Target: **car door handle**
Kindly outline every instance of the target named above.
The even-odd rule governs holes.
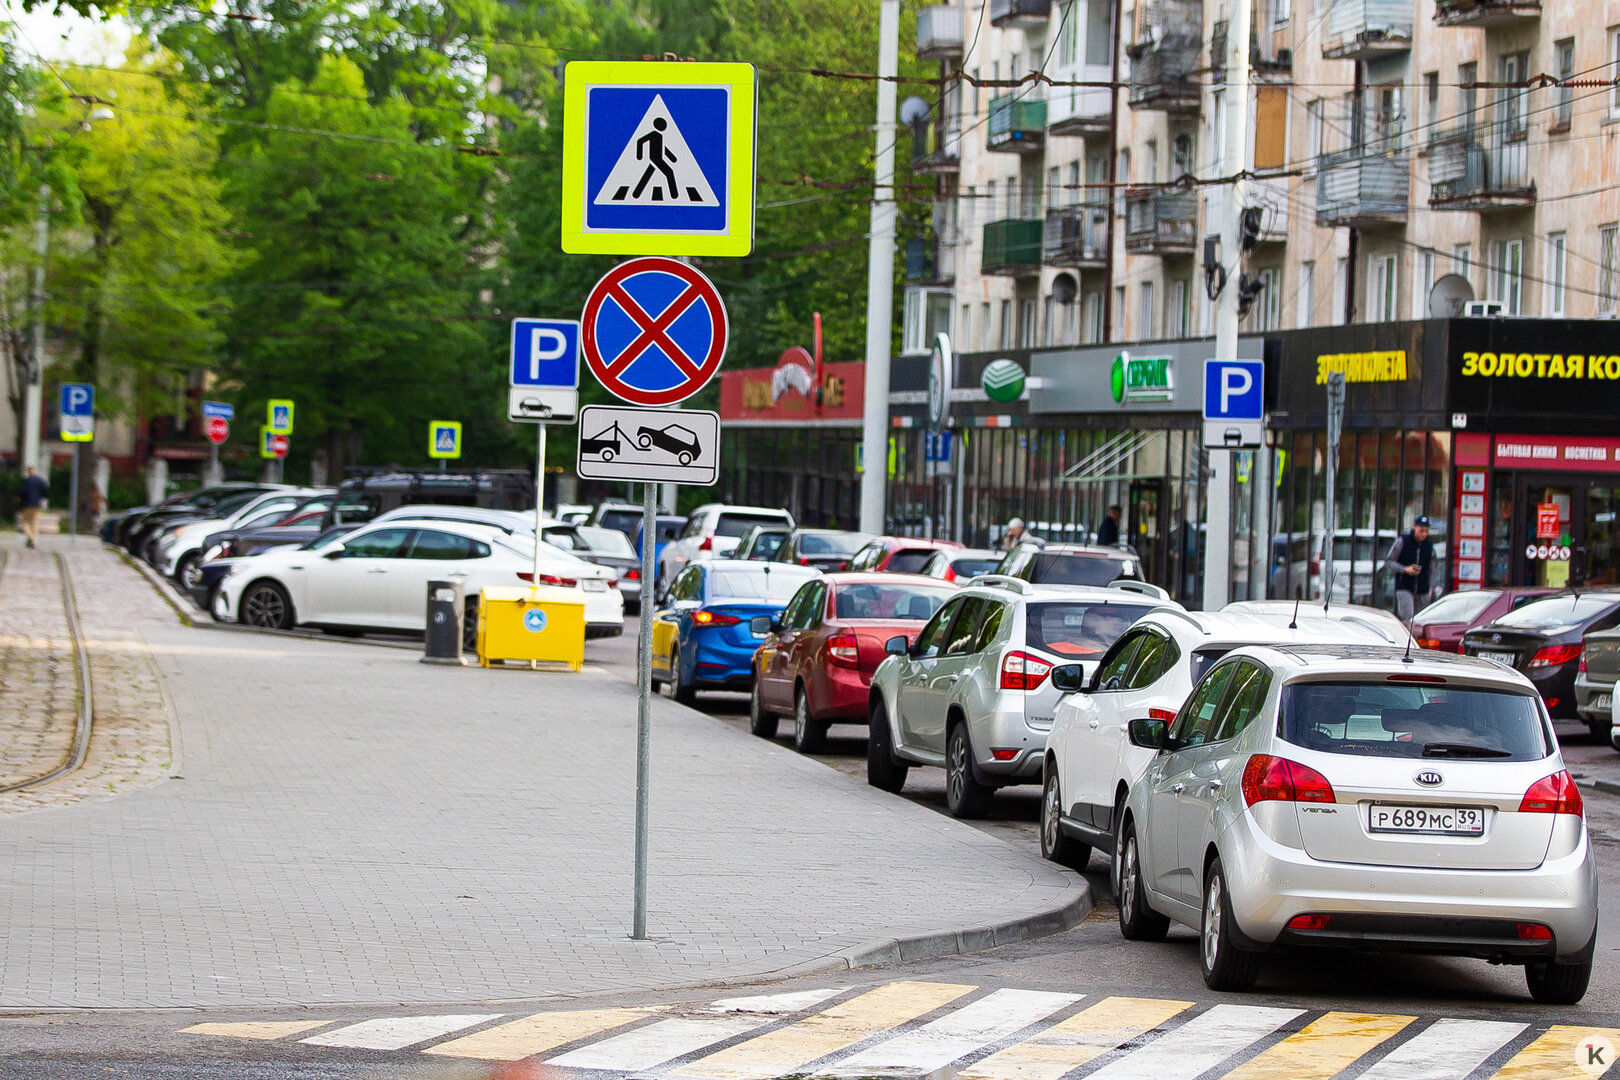
[[[1099,720],[1093,719],[1088,722],[1088,727],[1092,730],[1096,730],[1099,726]]]
[[[1180,794],[1184,792],[1186,788],[1186,784],[1177,782],[1179,783],[1174,784],[1171,789],[1173,793]]]
[[[367,572],[371,574],[383,574],[387,572],[386,568],[375,567],[373,568],[368,568]]]
[[[1208,785],[1211,792],[1220,790],[1223,786],[1223,782],[1219,779],[1212,779]]]

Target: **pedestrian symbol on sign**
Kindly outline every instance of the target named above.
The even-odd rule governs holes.
[[[654,97],[594,200],[595,205],[644,205],[685,203],[692,206],[715,207],[720,204],[662,98]]]
[[[432,421],[430,425],[429,456],[436,459],[458,458],[462,455],[460,446],[462,431],[460,422],[450,421]]]

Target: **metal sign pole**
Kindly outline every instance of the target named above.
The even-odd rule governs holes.
[[[1331,372],[1328,376],[1326,395],[1327,399],[1327,451],[1323,551],[1322,555],[1324,609],[1331,603],[1335,554],[1336,522],[1335,489],[1342,429],[1342,421],[1345,398],[1345,377],[1343,372]]]
[[[639,617],[638,640],[638,703],[634,861],[634,902],[632,938],[639,941],[647,939],[646,920],[650,762],[651,655],[651,595],[656,547],[656,484],[644,481],[641,566],[643,599]]]
[[[75,442],[73,446],[73,454],[70,475],[70,543],[76,543],[78,518],[80,453],[81,443]]]
[[[543,422],[536,425],[538,429],[536,484],[535,532],[534,555],[534,579],[533,584],[538,585],[541,571],[541,548],[542,544],[541,527],[543,516],[543,504],[547,430],[547,425]]]

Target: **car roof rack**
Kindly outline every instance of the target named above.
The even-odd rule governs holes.
[[[1340,621],[1362,626],[1376,633],[1394,646],[1400,647],[1404,642],[1391,636],[1388,627],[1374,620],[1357,615],[1347,615],[1342,617]]]
[[[1160,615],[1182,619],[1192,625],[1203,634],[1207,636],[1211,634],[1211,630],[1200,621],[1198,617],[1178,604],[1172,603],[1156,607],[1148,611],[1148,615]]]
[[[1137,593],[1157,600],[1166,601],[1171,600],[1170,594],[1163,588],[1145,581],[1121,578],[1108,583],[1106,587],[1118,590]]]
[[[1005,588],[1023,595],[1031,595],[1034,591],[1033,585],[1023,579],[1001,574],[987,574],[972,578],[967,583],[968,587],[976,586]]]

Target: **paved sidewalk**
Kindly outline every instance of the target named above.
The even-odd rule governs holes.
[[[576,675],[424,666],[409,652],[179,626],[171,617],[138,623],[178,714],[184,777],[112,800],[0,820],[0,1006],[20,1008],[495,1001],[676,985],[896,955],[895,940],[944,931],[906,954],[989,946],[995,935],[959,932],[1058,911],[1084,915],[1085,880],[1000,841],[662,699],[655,702],[650,942],[630,941],[635,691],[600,669]]]
[[[78,692],[75,666],[63,604],[58,563],[48,551],[25,549],[20,542],[0,545],[5,561],[0,572],[0,787],[42,775],[62,764],[70,750],[77,719]]]

